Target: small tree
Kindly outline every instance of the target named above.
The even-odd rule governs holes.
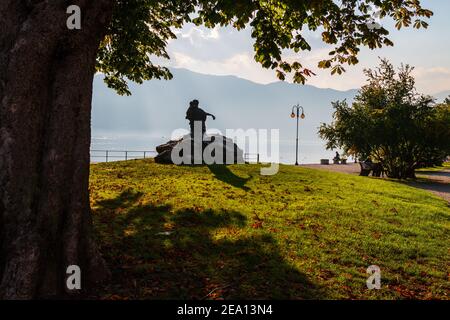
[[[427,165],[433,165],[443,161],[446,155],[450,153],[450,105],[448,101],[436,106],[432,97],[418,94],[415,88],[415,81],[411,73],[414,68],[403,64],[397,73],[394,68],[388,61],[382,59],[379,67],[375,70],[364,70],[368,80],[368,84],[362,87],[351,107],[344,101],[332,103],[335,109],[333,124],[322,124],[319,130],[320,137],[326,140],[328,149],[342,148],[346,153],[351,154],[363,159],[370,158],[383,163],[388,176],[394,178],[415,178],[415,168]]]

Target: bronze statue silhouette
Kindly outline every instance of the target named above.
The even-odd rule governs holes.
[[[199,102],[198,100],[194,100],[190,102],[190,105],[186,113],[186,117],[189,121],[190,127],[190,131],[191,137],[194,137],[194,125],[196,121],[201,121],[202,123],[202,137],[203,137],[206,131],[206,121],[208,116],[211,116],[215,121],[216,117],[215,116],[211,114],[204,111],[203,109],[199,108]]]
[[[186,135],[179,139],[170,140],[166,143],[156,147],[158,154],[155,158],[156,163],[183,165],[202,165],[200,164],[215,165],[245,163],[243,152],[232,139],[226,137],[219,134],[212,134],[205,138],[206,124],[207,117],[211,116],[215,121],[216,117],[214,115],[206,112],[199,107],[199,100],[192,100],[186,114],[186,118],[190,124],[190,135]],[[243,188],[244,181],[238,181],[235,185]],[[217,168],[213,168],[215,174],[219,175],[223,174]],[[204,153],[208,146],[215,147],[209,149],[208,153]],[[203,132],[200,137],[200,130]]]

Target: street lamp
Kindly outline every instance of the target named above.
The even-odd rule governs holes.
[[[292,108],[291,118],[296,118],[297,120],[297,126],[296,145],[296,161],[295,165],[298,166],[298,142],[299,124],[299,118],[304,119],[305,119],[305,116],[303,107],[298,104]],[[300,108],[302,111],[301,116],[300,113]],[[296,113],[295,111],[296,109]]]

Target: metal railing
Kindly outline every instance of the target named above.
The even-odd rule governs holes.
[[[258,154],[245,153],[244,156],[244,161],[248,163],[255,162],[256,159],[256,163],[259,164],[260,162],[260,155]]]
[[[158,153],[155,151],[140,151],[118,150],[90,150],[90,156],[91,162],[104,162],[96,159],[102,159],[106,162],[113,161],[126,161],[131,160],[144,159],[153,157]]]
[[[90,150],[90,156],[91,162],[101,162],[120,161],[124,161],[141,159],[152,158],[157,155],[157,151],[141,151],[119,150]],[[260,155],[258,154],[244,153],[244,161],[248,163],[260,163]]]

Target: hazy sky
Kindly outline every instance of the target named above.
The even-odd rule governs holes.
[[[392,33],[390,37],[394,42],[394,47],[372,50],[365,48],[361,50],[359,57],[360,63],[356,66],[346,66],[347,72],[341,76],[330,76],[330,71],[317,69],[317,63],[328,56],[330,49],[321,42],[320,32],[308,33],[307,37],[312,47],[312,51],[299,53],[300,59],[305,67],[313,70],[317,75],[309,80],[308,84],[324,88],[332,88],[342,90],[357,88],[364,82],[363,68],[375,67],[378,63],[378,57],[386,57],[396,65],[403,62],[415,66],[415,73],[418,89],[427,94],[433,94],[446,90],[450,90],[450,0],[423,0],[421,5],[434,11],[434,16],[429,20],[430,25],[428,29],[414,29],[410,28],[397,31],[391,21],[385,20],[381,23]],[[253,42],[250,36],[250,29],[239,31],[229,28],[206,29],[187,24],[182,30],[175,30],[179,38],[169,43],[168,50],[172,61],[162,63],[170,66],[183,68],[202,73],[220,75],[233,75],[261,83],[268,83],[277,81],[274,71],[264,69],[253,60]],[[295,56],[294,52],[287,52],[287,57]]]

